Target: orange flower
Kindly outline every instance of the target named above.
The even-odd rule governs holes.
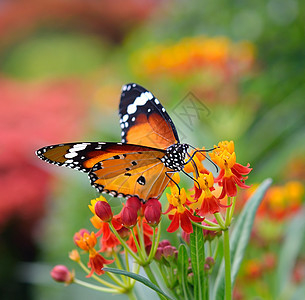
[[[198,183],[200,184],[200,188],[201,194],[197,202],[193,204],[190,205],[194,208],[195,208],[198,215],[203,216],[210,213],[211,214],[215,214],[213,213],[219,212],[221,207],[228,207],[226,206],[221,204],[219,199],[214,196],[211,191],[212,189],[213,191],[214,180],[213,175],[211,172],[207,175],[208,174],[200,174],[200,175],[197,179]],[[195,188],[196,190],[196,186],[195,184]]]
[[[105,272],[102,270],[104,264],[110,264],[115,260],[107,260],[100,255],[94,248],[97,242],[97,240],[96,235],[92,231],[90,235],[87,230],[83,229],[82,229],[74,235],[74,240],[77,245],[78,246],[82,249],[88,252],[89,252],[89,258],[88,267],[91,268],[91,272],[86,276],[88,277],[92,276],[94,272],[99,275],[103,274]]]
[[[168,232],[173,232],[177,230],[180,225],[183,230],[187,233],[192,233],[193,231],[191,220],[195,222],[200,222],[204,219],[194,216],[192,213],[186,206],[187,204],[192,203],[186,198],[186,193],[184,188],[180,189],[180,195],[178,189],[175,185],[175,187],[171,188],[171,194],[166,194],[169,203],[169,207],[165,213],[166,215],[168,213],[171,223],[167,229]]]
[[[237,186],[244,188],[249,188],[249,186],[245,185],[244,182],[247,178],[242,176],[249,174],[252,169],[253,168],[249,168],[249,164],[246,166],[236,163],[236,155],[234,151],[234,145],[233,141],[225,141],[219,143],[217,148],[210,154],[211,159],[219,166],[221,170],[218,176],[214,181],[223,187],[222,192],[219,198],[221,199],[225,197],[225,195],[232,197],[236,196],[237,192]]]
[[[105,264],[110,264],[114,262],[114,260],[107,260],[94,249],[92,249],[89,254],[89,258],[88,267],[91,268],[91,272],[85,277],[90,277],[92,276],[94,272],[98,275],[100,275],[104,274],[103,268]]]

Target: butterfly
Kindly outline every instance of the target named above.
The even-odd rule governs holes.
[[[128,197],[135,196],[145,203],[150,198],[160,198],[164,190],[172,179],[173,174],[183,170],[187,156],[191,157],[187,151],[189,145],[180,143],[176,129],[171,119],[165,109],[154,95],[141,86],[134,83],[123,85],[120,99],[119,112],[122,139],[120,143],[106,142],[85,142],[69,143],[47,146],[36,151],[37,156],[44,161],[55,165],[67,167],[87,173],[91,184],[99,193],[107,193],[115,197]]]

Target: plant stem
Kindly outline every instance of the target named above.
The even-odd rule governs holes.
[[[143,267],[150,281],[154,284],[159,287],[159,285],[149,265],[147,265]],[[159,298],[163,300],[164,299],[166,299],[163,295],[159,294],[158,293]]]
[[[79,280],[75,278],[74,281],[74,283],[84,286],[91,289],[103,292],[106,292],[114,294],[122,293],[124,292],[123,290],[119,288],[115,289],[106,288],[98,286]]]
[[[119,287],[113,284],[102,279],[94,274],[93,273],[91,277],[100,283],[112,289],[118,289]],[[79,264],[84,271],[88,274],[90,273],[90,270],[80,261],[79,260]]]
[[[112,231],[116,237],[120,242],[123,247],[124,247],[125,251],[128,251],[131,256],[136,260],[134,261],[139,261],[139,259],[136,254],[133,253],[133,252],[123,239],[122,239],[118,233],[115,229],[111,222],[109,222],[109,225],[112,230]]]
[[[133,291],[130,291],[127,295],[130,300],[137,300],[137,298]]]
[[[224,252],[225,272],[225,300],[230,300],[232,299],[232,295],[231,276],[231,268],[230,253],[229,234],[229,230],[227,229],[223,231],[223,240]]]

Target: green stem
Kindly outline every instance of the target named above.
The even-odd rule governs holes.
[[[214,223],[215,226],[206,226],[195,222],[191,220],[192,224],[203,229],[209,230],[212,231],[218,231],[222,229],[220,226],[216,226],[218,225]]]
[[[217,237],[215,250],[214,251],[213,257],[215,261],[216,261],[216,259],[218,254],[219,248],[219,243],[220,245],[219,240],[219,238]]]
[[[141,251],[141,248],[134,232],[134,229],[131,229],[132,235],[135,243],[135,247],[136,246],[140,261],[140,264],[142,264],[144,260],[143,255]]]
[[[93,273],[91,277],[100,283],[112,289],[118,289],[118,286],[117,286],[106,281],[100,278],[94,274]],[[90,273],[90,270],[80,261],[79,260],[79,264],[84,271],[88,274]]]
[[[159,245],[161,229],[161,222],[160,222],[158,227],[153,228],[153,236],[152,241],[153,239],[152,245],[147,261],[148,264],[152,261],[154,257],[157,250],[158,245]],[[157,239],[156,236],[156,231],[158,228]]]
[[[229,231],[228,229],[223,231],[223,240],[224,252],[225,272],[225,300],[230,300],[232,299],[232,295],[231,276],[231,270],[230,251],[229,235]]]
[[[223,218],[220,213],[215,213],[214,215],[219,225],[222,229],[226,229],[225,223],[223,219]]]
[[[74,281],[74,283],[78,284],[85,287],[95,290],[103,292],[113,293],[117,294],[124,293],[124,290],[120,288],[113,289],[107,288],[102,287],[79,280],[75,278]]]
[[[144,235],[143,222],[143,218],[141,218],[140,227],[138,223],[137,222],[137,227],[139,239],[142,252],[143,259],[147,258],[146,249],[145,251]]]
[[[149,265],[147,265],[143,267],[147,275],[151,282],[155,284],[155,285],[159,287],[159,285]],[[163,295],[159,294],[158,293],[159,298],[163,300],[164,299],[166,299]]]
[[[120,236],[113,226],[111,222],[109,222],[109,226],[111,227],[112,231],[116,237],[120,242],[123,247],[124,247],[125,251],[127,251],[135,260],[136,261],[138,262],[139,261],[139,257],[134,253],[126,243]]]
[[[232,204],[230,208],[230,212],[229,217],[230,222],[229,225],[231,224],[232,219],[235,207],[236,201],[236,197],[233,197]]]
[[[122,265],[121,261],[118,255],[115,251],[113,251],[113,255],[115,259],[115,262],[118,268],[119,269],[124,270],[124,269]],[[128,276],[126,279],[126,276],[121,275],[122,281],[123,279],[124,284],[127,284],[127,280]]]
[[[128,298],[131,300],[137,300],[137,298],[133,291],[129,291],[131,292],[127,293]]]

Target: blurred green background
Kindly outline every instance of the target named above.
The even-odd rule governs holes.
[[[196,146],[211,148],[221,140],[235,140],[238,163],[250,163],[253,169],[248,182],[254,185],[271,176],[275,185],[261,207],[247,254],[234,291],[234,299],[295,299],[304,292],[305,265],[304,220],[305,138],[305,58],[304,54],[305,2],[298,0],[230,0],[155,1],[119,0],[84,1],[78,0],[8,0],[0,2],[0,135],[1,139],[0,158],[0,299],[80,299],[84,297],[102,299],[98,293],[73,286],[65,287],[52,281],[48,273],[54,264],[65,264],[79,271],[68,258],[68,252],[74,247],[72,239],[74,233],[84,227],[88,229],[90,213],[87,207],[88,202],[97,196],[84,174],[47,165],[36,158],[33,152],[44,145],[76,141],[120,141],[120,130],[117,113],[121,86],[129,82],[136,82],[153,92],[161,101],[173,119],[182,140]],[[243,194],[239,201],[241,206],[247,196]],[[113,206],[121,206],[120,202],[112,199]],[[197,112],[189,106],[196,103]],[[177,238],[166,236],[177,243]],[[292,250],[291,241],[297,241]]]

